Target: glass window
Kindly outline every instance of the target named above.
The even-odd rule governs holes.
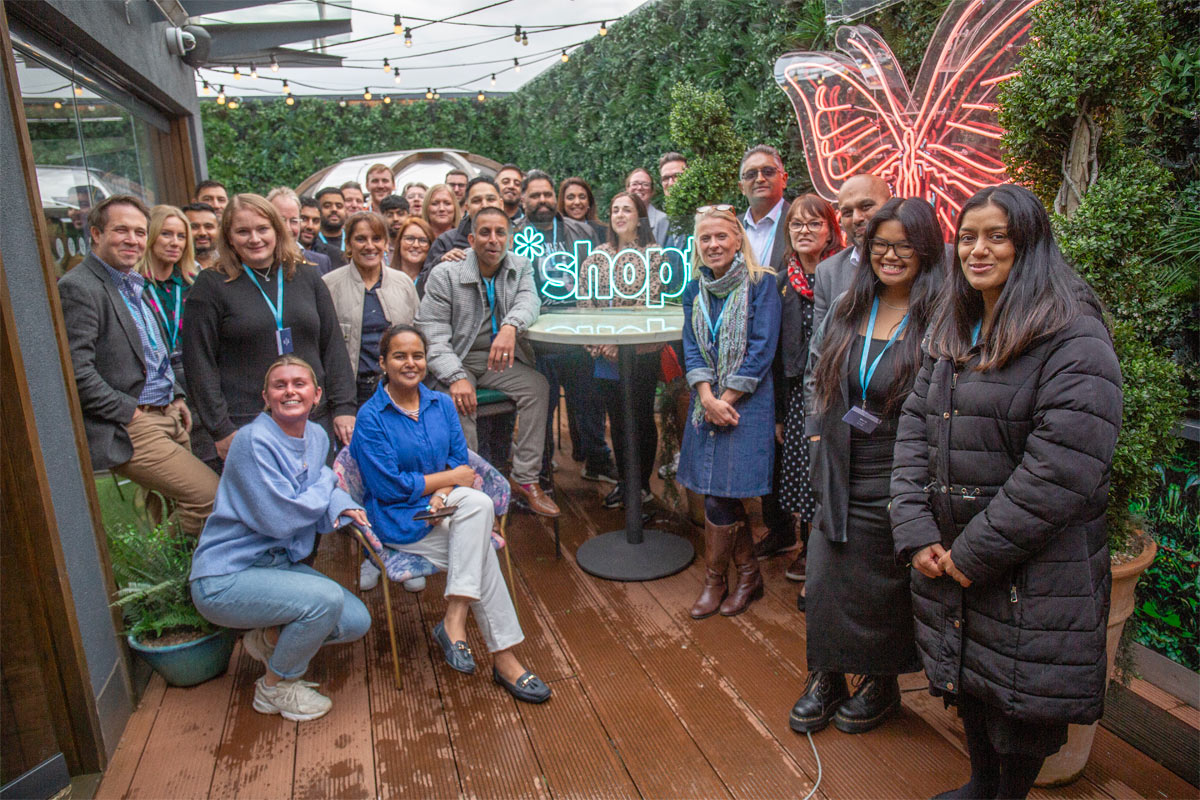
[[[151,126],[96,83],[77,73],[72,65],[26,43],[14,41],[14,54],[44,213],[48,221],[51,250],[60,274],[77,264],[88,251],[87,212],[96,203],[112,194],[129,193],[153,206],[160,195],[151,154]]]

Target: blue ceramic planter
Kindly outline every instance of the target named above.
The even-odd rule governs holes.
[[[128,646],[137,653],[172,686],[184,687],[196,685],[224,673],[227,669],[236,639],[235,631],[223,628],[200,639],[164,647],[147,647],[136,642],[132,636],[127,636]]]

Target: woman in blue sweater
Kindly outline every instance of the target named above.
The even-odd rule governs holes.
[[[492,499],[472,487],[476,474],[468,464],[467,446],[455,406],[448,395],[428,389],[422,382],[426,376],[426,340],[416,328],[401,323],[386,330],[380,341],[380,363],[386,378],[360,409],[350,449],[362,475],[365,505],[381,541],[390,548],[421,555],[446,572],[446,615],[432,631],[450,667],[470,675],[477,668],[466,639],[466,614],[470,607],[493,660],[493,680],[522,702],[541,703],[550,698],[551,689],[521,664],[512,651],[524,638],[491,541],[494,513]],[[454,514],[432,521],[414,519],[417,513],[455,507]]]
[[[311,659],[322,645],[361,639],[370,626],[370,614],[360,600],[334,581],[299,561],[313,551],[316,532],[327,532],[351,521],[366,526],[366,513],[336,484],[335,476],[325,462],[330,442],[322,426],[306,423],[322,392],[309,363],[287,354],[268,367],[262,395],[267,409],[233,438],[217,493],[215,506],[203,530],[191,564],[191,594],[197,610],[212,623],[233,628],[252,628],[242,641],[247,653],[267,666],[267,673],[256,682],[254,709],[296,721],[313,720],[327,713],[333,703],[302,678]]]

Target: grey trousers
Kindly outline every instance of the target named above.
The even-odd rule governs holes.
[[[487,370],[487,351],[471,351],[461,360],[473,386],[500,391],[509,397],[517,407],[517,430],[512,459],[512,479],[519,484],[537,483],[541,466],[549,404],[549,389],[545,377],[534,368],[519,362],[501,372]],[[475,416],[460,413],[459,417],[469,449],[479,451]]]
[[[445,596],[465,597],[472,600],[471,610],[489,651],[493,653],[509,649],[523,641],[524,637],[491,540],[494,517],[493,501],[489,496],[472,488],[458,487],[450,492],[445,504],[459,507],[454,515],[441,521],[420,541],[404,544],[388,543],[388,547],[422,556],[447,573]]]

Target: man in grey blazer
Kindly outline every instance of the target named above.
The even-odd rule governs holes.
[[[845,182],[838,193],[837,208],[842,228],[849,246],[818,264],[815,272],[814,283],[814,309],[813,330],[819,329],[833,299],[849,288],[858,260],[858,254],[867,225],[876,212],[891,198],[891,191],[886,182],[873,174],[860,174],[852,177]]]
[[[749,204],[742,221],[756,258],[763,266],[769,266],[778,272],[784,268],[787,237],[783,224],[790,204],[785,201],[783,195],[787,180],[787,174],[780,155],[776,149],[768,145],[760,144],[749,148],[743,156],[739,169],[739,186]]]
[[[211,509],[219,478],[190,451],[191,417],[171,367],[163,329],[143,298],[144,280],[134,269],[147,246],[149,213],[143,203],[131,195],[114,195],[93,207],[87,216],[92,245],[89,255],[57,283],[93,469],[109,469],[175,502],[178,525],[188,534],[198,536]]]

